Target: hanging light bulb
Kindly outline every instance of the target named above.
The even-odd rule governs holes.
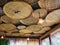
[[[4,39],[4,36],[1,36],[1,39]]]
[[[26,39],[29,40],[29,38]]]
[[[39,19],[38,25],[39,24],[41,24],[45,21],[43,19]]]

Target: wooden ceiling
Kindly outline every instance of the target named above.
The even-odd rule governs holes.
[[[57,10],[54,12],[54,11],[51,11],[49,12],[49,11],[46,10],[46,9],[43,9],[39,7],[39,5],[38,5],[39,3],[38,3],[38,0],[37,1],[36,3],[33,4],[33,3],[31,4],[30,3],[28,4],[29,3],[24,1],[23,2],[20,1],[19,3],[21,3],[22,5],[20,5],[18,4],[18,8],[13,8],[13,7],[17,7],[17,5],[16,6],[13,6],[14,4],[13,2],[15,2],[16,5],[17,1],[15,0],[15,1],[9,0],[2,5],[0,5],[0,36],[4,35],[4,36],[7,36],[7,37],[40,37],[42,36],[53,28],[59,24],[59,20],[60,20],[60,18],[58,18],[58,16],[60,16],[59,14],[56,13],[55,12],[60,12],[60,10]],[[13,13],[14,10],[17,10],[20,9],[20,11],[17,11],[18,12],[18,14],[14,14],[12,15],[13,14],[9,15],[10,13]],[[10,3],[10,1],[11,1],[12,4],[13,4],[11,8],[11,4],[10,5],[7,4]],[[53,13],[55,13],[53,16],[49,16],[52,15]],[[13,11],[12,10],[10,10],[10,8],[13,9],[14,9]],[[25,8],[25,3],[27,3]],[[23,12],[22,13],[20,12],[21,11],[23,10]],[[48,21],[46,22],[46,20],[49,20],[49,22]],[[55,17],[57,17],[56,20]],[[5,0],[3,0],[4,2]],[[22,3],[24,3],[24,5]],[[19,6],[21,6],[21,7],[19,7]],[[29,14],[28,16],[27,14]],[[51,20],[52,18],[53,20]],[[58,16],[55,16],[58,15]],[[7,2],[9,2],[7,3]],[[28,8],[28,7],[30,7]],[[25,10],[27,10],[25,11]],[[9,12],[7,13],[7,12]],[[25,12],[23,13],[23,12]],[[27,13],[27,12],[29,12]],[[50,13],[50,12],[52,12]],[[21,15],[21,14],[23,14]],[[13,16],[13,15],[15,15]],[[14,17],[14,16],[16,16]],[[17,18],[17,17],[19,17]],[[21,18],[21,17],[23,17]],[[2,1],[2,0],[1,0]],[[30,5],[29,4],[30,4]],[[8,5],[8,6],[7,5]],[[23,5],[23,6],[22,5]],[[10,7],[9,6],[10,6]],[[8,7],[8,8],[7,7]],[[21,9],[20,8],[21,8]],[[12,11],[12,12],[11,11]],[[21,14],[20,13],[21,13]],[[56,14],[56,15],[55,15]],[[17,16],[16,15],[17,15]],[[54,18],[54,19],[53,19]],[[57,21],[58,20],[58,21]]]

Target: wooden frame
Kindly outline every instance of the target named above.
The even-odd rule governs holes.
[[[53,32],[59,28],[60,28],[60,24],[58,25],[54,28],[52,29],[48,32],[40,37],[40,40],[48,36]]]
[[[55,44],[60,45],[60,42],[59,42],[60,40],[59,39],[60,37],[58,37],[60,35],[60,28],[59,28],[50,34],[51,45],[55,45]],[[55,40],[55,39],[57,39]],[[56,41],[54,42],[54,41]],[[58,40],[59,40],[59,41]],[[56,42],[56,43],[55,43]]]
[[[60,24],[58,25],[49,31],[45,34],[40,37],[40,41],[48,37],[49,37],[50,45],[51,45],[51,41],[50,34],[55,31],[59,28],[60,28]]]
[[[52,45],[51,39],[50,35],[49,37],[50,45]]]
[[[47,38],[49,42],[49,45],[51,45],[50,42],[50,37],[47,37],[41,40],[41,44],[42,42],[42,41],[46,40]]]

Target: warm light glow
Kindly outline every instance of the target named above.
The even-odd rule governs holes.
[[[41,24],[45,21],[43,19],[39,19],[38,25],[39,24]]]
[[[1,39],[5,38],[3,37],[5,36],[1,36]]]
[[[29,38],[26,39],[29,40]]]

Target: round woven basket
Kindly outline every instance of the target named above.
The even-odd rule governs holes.
[[[60,23],[60,9],[59,9],[57,10],[56,10],[48,14],[46,18],[46,22],[54,24],[59,23]]]
[[[36,10],[32,13],[33,17],[37,19],[44,18],[47,14],[47,10],[45,9],[38,9]]]
[[[37,24],[38,20],[39,19],[36,19],[32,16],[29,17],[23,20],[20,20],[21,23],[27,25]]]
[[[52,28],[48,27],[44,27],[39,31],[33,33],[41,33],[41,34],[46,32],[47,31],[48,31]]]
[[[28,15],[29,17],[32,11],[32,7],[28,4],[24,2],[14,1],[11,2],[9,2],[6,4],[5,5],[3,8],[3,10],[6,15],[12,19],[20,19],[18,20],[23,19],[24,19],[28,17]]]
[[[24,33],[26,34],[31,33],[33,32],[31,30],[23,29],[18,32],[25,34]]]
[[[16,29],[16,26],[12,24],[0,24],[0,30],[4,31]]]
[[[22,30],[20,29],[25,29],[27,27],[23,25],[22,26],[18,25],[20,26],[17,26],[17,29]]]
[[[35,32],[41,30],[43,28],[42,25],[31,25],[29,26],[25,29],[30,30],[33,32]]]
[[[55,10],[48,14],[45,19],[43,23],[40,25],[45,26],[51,26],[55,24],[60,23],[60,9],[56,10]]]
[[[34,34],[36,33],[32,34],[25,34],[24,36],[36,37],[40,36],[40,34]]]
[[[9,23],[16,24],[20,23],[19,20],[14,20],[10,18],[5,15],[3,16],[1,16],[1,20],[6,23]]]
[[[49,11],[51,11],[60,7],[60,0],[39,0],[38,3],[41,8],[46,9]]]
[[[5,32],[10,33],[14,33],[19,31],[16,29],[12,29],[14,30],[8,30]]]

